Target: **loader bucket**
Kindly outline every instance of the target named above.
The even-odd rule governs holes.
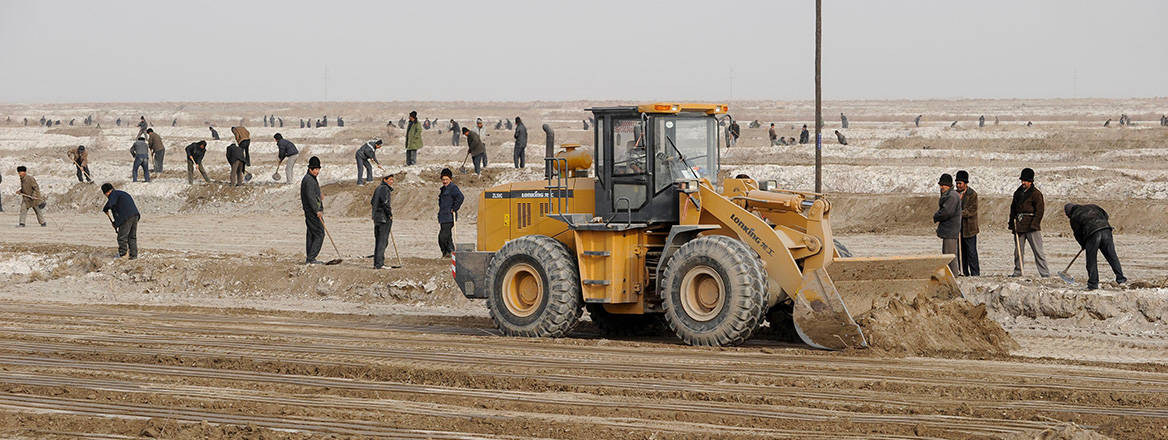
[[[906,303],[921,295],[942,300],[964,296],[947,264],[955,257],[951,255],[919,256],[859,257],[837,258],[828,266],[827,271],[852,317],[857,317],[871,310],[876,300],[887,295],[896,295]]]
[[[827,271],[821,268],[806,273],[799,291],[793,297],[794,304],[792,315],[796,332],[805,343],[816,348],[834,350],[867,347],[867,343],[860,328],[853,319]]]

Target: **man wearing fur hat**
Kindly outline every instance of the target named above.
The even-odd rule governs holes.
[[[933,217],[934,222],[938,223],[936,232],[938,237],[942,239],[942,253],[956,256],[953,260],[949,262],[949,268],[955,274],[960,274],[960,267],[958,263],[958,240],[960,235],[961,205],[960,197],[953,189],[953,177],[948,174],[942,174],[938,182],[940,188],[939,207]]]
[[[978,219],[978,194],[968,186],[969,178],[968,171],[960,170],[956,173],[955,180],[956,184],[955,191],[961,201],[961,230],[960,255],[962,274],[966,276],[980,276],[979,258],[977,251],[977,236],[979,232]]]
[[[1029,243],[1034,255],[1039,275],[1044,278],[1050,276],[1046,261],[1041,234],[1041,223],[1044,213],[1044,196],[1034,185],[1035,172],[1030,168],[1024,168],[1021,173],[1020,178],[1021,183],[1013,195],[1009,219],[1009,228],[1015,235],[1015,264],[1012,276],[1022,276],[1022,258],[1024,253],[1025,243]]]
[[[323,220],[323,203],[318,178],[321,167],[320,159],[314,156],[309,159],[308,170],[301,182],[300,195],[306,223],[306,264],[322,264],[316,259],[321,249],[325,235]]]

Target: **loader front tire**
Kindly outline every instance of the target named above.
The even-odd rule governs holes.
[[[713,235],[700,237],[683,245],[668,261],[663,279],[663,305],[667,322],[678,338],[689,345],[708,346],[731,346],[741,344],[751,337],[761,324],[767,308],[767,279],[761,261],[752,250],[740,241],[726,236]]]
[[[486,271],[486,278],[491,284],[487,305],[492,319],[503,334],[510,336],[545,337],[564,337],[575,327],[582,313],[582,304],[576,260],[561,243],[547,236],[533,235],[518,238],[507,242],[495,255]]]

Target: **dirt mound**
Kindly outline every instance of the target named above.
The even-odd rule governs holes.
[[[996,321],[1009,325],[1025,324],[1033,322],[1049,323],[1060,322],[1073,322],[1076,326],[1097,328],[1116,331],[1162,331],[1164,323],[1168,323],[1168,296],[1162,288],[1147,289],[1129,285],[1129,290],[1101,290],[1088,292],[1064,287],[1039,286],[1028,286],[1013,282],[1002,283],[994,280],[977,280],[967,292],[970,300],[986,305]],[[1157,287],[1162,281],[1141,281],[1129,283]]]
[[[972,354],[1006,354],[1019,346],[999,324],[988,318],[985,306],[973,304],[961,298],[941,301],[919,296],[907,303],[894,295],[876,299],[873,309],[857,317],[857,323],[862,327],[871,348],[912,355],[925,355],[951,353]]]
[[[1110,440],[1110,437],[1082,428],[1074,424],[1068,424],[1059,427],[1049,428],[1039,432],[1021,433],[1015,433],[1003,438],[1003,440]]]

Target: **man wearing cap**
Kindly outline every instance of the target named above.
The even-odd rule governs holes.
[[[204,168],[202,162],[206,152],[206,141],[202,140],[190,144],[184,149],[187,156],[187,164],[188,184],[193,184],[195,168],[197,168],[206,183],[211,183]]]
[[[978,219],[978,195],[968,184],[969,176],[966,170],[958,170],[955,179],[956,183],[955,190],[961,201],[961,240],[960,245],[962,274],[966,276],[980,276],[979,258],[977,251],[977,236],[979,232]]]
[[[1111,226],[1108,215],[1101,207],[1093,204],[1079,205],[1068,203],[1064,206],[1064,213],[1068,218],[1075,238],[1086,254],[1086,267],[1088,274],[1087,290],[1097,290],[1099,286],[1097,263],[1098,254],[1101,250],[1115,275],[1117,283],[1122,284],[1128,281],[1124,275],[1115,249]]]
[[[138,170],[141,166],[145,182],[150,182],[149,157],[149,149],[144,137],[140,136],[132,145],[130,150],[134,158],[134,162],[132,172],[132,177],[134,182],[138,182]]]
[[[487,156],[484,144],[478,134],[463,126],[461,133],[467,137],[468,154],[472,159],[476,175],[481,173],[481,169],[487,165]]]
[[[140,219],[140,214],[131,196],[126,192],[114,189],[113,185],[109,183],[104,183],[101,188],[102,192],[107,198],[107,202],[103,208],[103,212],[112,212],[113,225],[117,233],[118,253],[119,258],[129,253],[129,259],[136,259],[138,255],[136,236],[137,225]]]
[[[440,231],[438,237],[438,242],[443,258],[449,258],[454,249],[452,232],[457,216],[457,212],[464,201],[464,197],[457,185],[452,182],[452,171],[448,168],[444,168],[441,172],[441,179],[442,185],[438,197],[439,210],[437,215],[440,226]]]
[[[484,139],[487,135],[485,126],[481,118],[476,118],[475,133],[479,135],[480,139]]]
[[[372,168],[370,160],[377,164],[380,169],[381,167],[376,157],[376,149],[382,148],[382,140],[378,139],[368,141],[364,144],[356,151],[355,156],[357,167],[357,185],[363,185],[367,182],[372,182]]]
[[[1036,262],[1039,275],[1044,278],[1050,276],[1043,248],[1041,233],[1041,223],[1044,213],[1044,199],[1042,194],[1033,184],[1035,173],[1031,168],[1024,168],[1020,176],[1020,185],[1013,194],[1009,218],[1009,228],[1015,235],[1015,264],[1012,276],[1022,276],[1022,262],[1020,258],[1024,256],[1025,243],[1029,242]]]
[[[71,149],[67,152],[71,160],[75,164],[76,172],[76,176],[79,182],[84,182],[93,183],[88,167],[88,154],[86,148],[82,145],[75,149]]]
[[[417,158],[417,152],[422,146],[422,129],[418,122],[416,110],[409,113],[409,120],[405,138],[406,160],[406,165],[408,166],[416,164]]]
[[[293,173],[295,164],[297,161],[299,151],[293,143],[285,139],[281,133],[275,133],[274,138],[277,142],[278,156],[278,160],[285,164],[285,174],[286,184],[291,182],[291,174]]]
[[[383,269],[385,250],[392,227],[392,210],[391,205],[394,177],[391,173],[381,178],[381,183],[376,189],[371,200],[372,210],[372,218],[374,225],[375,244],[373,265],[374,269]]]
[[[20,181],[20,189],[17,194],[21,196],[21,202],[19,214],[19,226],[24,228],[28,209],[33,210],[39,224],[43,227],[47,227],[47,222],[43,219],[42,206],[44,199],[37,182],[32,176],[28,175],[26,166],[18,166],[17,170]]]
[[[300,195],[306,223],[306,264],[322,264],[316,259],[321,249],[325,235],[323,220],[323,208],[322,197],[318,181],[318,177],[321,167],[320,160],[314,156],[309,159],[307,172],[301,182]]]
[[[949,268],[955,274],[960,274],[960,267],[958,263],[958,241],[960,234],[961,206],[960,198],[953,190],[954,183],[951,174],[942,174],[938,182],[940,189],[939,208],[933,216],[933,221],[938,223],[936,231],[938,237],[942,239],[942,254],[954,255],[954,259],[949,262]]]

